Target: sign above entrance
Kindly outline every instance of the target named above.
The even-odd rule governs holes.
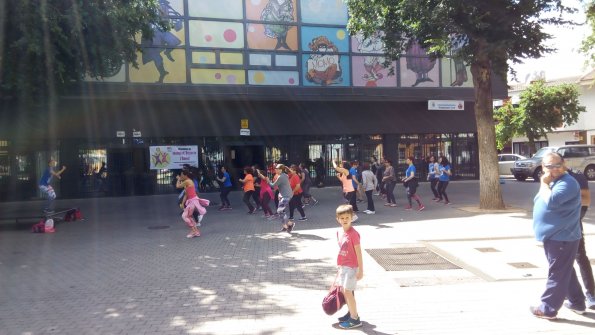
[[[428,100],[428,110],[464,110],[464,101],[460,100]]]
[[[136,138],[140,138],[141,136],[141,131],[133,131],[133,137]]]
[[[249,128],[249,124],[248,119],[241,119],[241,129],[247,129]]]
[[[182,169],[184,164],[188,164],[192,166],[198,167],[198,146],[150,146],[150,169]]]
[[[117,131],[116,134],[117,137],[120,138],[124,138],[126,136],[126,132],[124,131]]]
[[[251,129],[240,129],[240,136],[249,136],[251,135],[250,130]]]

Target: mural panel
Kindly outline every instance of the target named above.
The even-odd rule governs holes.
[[[383,64],[385,57],[374,55],[374,56],[368,55],[370,56],[352,56],[352,66],[353,86],[376,87],[397,87],[397,75],[389,75],[389,68],[385,68]],[[395,70],[396,74],[396,62],[392,62],[392,66]]]
[[[302,27],[302,45],[301,47],[304,52],[310,51],[317,52],[349,52],[349,40],[347,31],[343,28],[306,27]]]
[[[298,47],[297,26],[281,25],[268,25],[264,24],[248,23],[247,26],[247,30],[248,48],[255,49],[278,50],[289,51],[287,50],[297,51]]]
[[[301,7],[301,20],[305,23],[317,23],[326,24],[347,25],[348,13],[347,7],[343,0],[300,0]]]
[[[183,17],[185,13],[184,12],[184,1],[182,0],[159,0],[163,14],[168,16]]]
[[[192,63],[195,64],[216,64],[216,53],[214,52],[200,52],[194,51],[196,52],[192,52]]]
[[[244,48],[244,32],[243,23],[194,20],[189,21],[190,43],[191,46],[211,48]]]
[[[155,48],[144,48],[142,53],[137,53],[137,61],[139,65],[139,69],[129,66],[129,74],[131,82],[144,83],[186,83],[186,65],[185,50],[181,49],[173,49]]]
[[[364,38],[363,34],[359,33],[351,37],[351,49],[353,53],[359,53],[384,54],[384,44],[382,40],[382,33],[379,32],[367,38],[368,39]]]
[[[296,0],[248,0],[246,3],[246,18],[250,20],[280,22],[295,22],[297,17],[296,12]]]
[[[297,66],[297,56],[293,55],[288,55],[278,54],[276,55],[275,56],[275,62],[276,66],[295,67]]]
[[[406,52],[400,61],[401,71],[401,87],[439,87],[439,65],[436,61],[429,58],[425,50],[417,44],[413,44]]]
[[[266,85],[297,86],[299,83],[299,73],[296,71],[271,71],[253,70],[249,70],[248,73],[249,85]]]
[[[473,87],[472,75],[471,74],[470,67],[465,66],[464,62],[460,59],[454,58],[441,58],[442,66],[442,87]]]
[[[188,6],[189,16],[194,17],[201,17],[225,19],[243,19],[243,8],[242,1],[236,0],[188,0]]]
[[[350,86],[349,57],[347,56],[332,54],[305,54],[302,59],[303,73],[303,86]]]
[[[241,85],[245,84],[245,70],[217,69],[191,69],[191,82],[194,84],[210,84],[233,85]]]

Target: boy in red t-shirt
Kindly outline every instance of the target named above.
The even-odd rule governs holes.
[[[357,281],[363,278],[363,263],[360,242],[360,234],[353,228],[352,223],[354,213],[351,205],[340,205],[336,211],[337,222],[343,227],[343,233],[338,242],[340,249],[337,259],[337,263],[339,270],[338,283],[342,288],[349,311],[344,316],[339,318],[339,327],[345,329],[356,328],[362,326],[357,309],[354,293],[356,287]]]

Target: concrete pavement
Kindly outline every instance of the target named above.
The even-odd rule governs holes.
[[[211,207],[204,221],[201,238],[185,239],[186,229],[175,206],[176,195],[59,201],[58,208],[73,204],[82,208],[86,221],[58,224],[56,234],[32,234],[27,231],[30,225],[16,226],[0,223],[0,334],[332,334],[346,331],[336,328],[336,316],[328,317],[321,311],[320,303],[335,274],[334,264],[337,251],[334,210],[340,202],[340,189],[332,187],[312,190],[321,204],[305,208],[310,221],[299,222],[292,235],[278,233],[279,223],[264,220],[259,215],[247,215],[238,191],[232,193],[233,211],[220,212]],[[563,309],[555,322],[533,318],[527,306],[537,303],[545,285],[546,261],[542,250],[532,237],[530,208],[537,188],[536,183],[509,181],[502,185],[505,202],[518,209],[507,213],[476,213],[468,210],[477,203],[478,181],[451,182],[447,191],[453,203],[450,207],[431,202],[427,183],[421,184],[420,193],[428,208],[423,212],[403,211],[404,191],[400,186],[395,190],[399,207],[387,209],[377,197],[377,215],[362,215],[357,225],[364,250],[425,247],[460,267],[452,270],[387,271],[364,251],[365,276],[356,295],[364,327],[347,332],[374,334],[592,334],[595,327],[595,312],[580,316]],[[41,202],[0,203],[0,217],[36,212]],[[595,257],[595,213],[591,209],[585,221],[589,257]],[[218,202],[218,194],[205,194],[207,198]],[[510,264],[526,264],[518,269]],[[592,193],[595,197],[595,184],[591,183]]]

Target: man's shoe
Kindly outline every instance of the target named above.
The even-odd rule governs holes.
[[[362,325],[362,324],[358,316],[358,319],[349,318],[347,321],[341,322],[339,323],[339,327],[343,329],[351,329],[359,327],[363,326]]]
[[[301,217],[303,218],[299,218],[298,221],[306,221],[309,219],[306,217]]]
[[[578,308],[574,306],[569,302],[565,302],[563,306],[575,313],[580,315],[584,314],[586,310],[583,306],[583,308]]]
[[[587,308],[592,309],[590,310],[595,310],[595,296],[590,294],[591,293],[586,293],[586,302]]]
[[[412,210],[412,207],[411,206],[407,206],[403,209],[408,210]]]
[[[530,306],[530,311],[534,316],[539,318],[551,320],[555,320],[556,318],[556,316],[549,316],[547,315],[538,308],[540,307]]]
[[[343,316],[338,318],[339,323],[340,322],[344,322],[349,320],[350,319],[350,315],[349,311]]]
[[[418,208],[418,211],[422,211],[426,208],[425,207],[424,205],[420,205]]]

